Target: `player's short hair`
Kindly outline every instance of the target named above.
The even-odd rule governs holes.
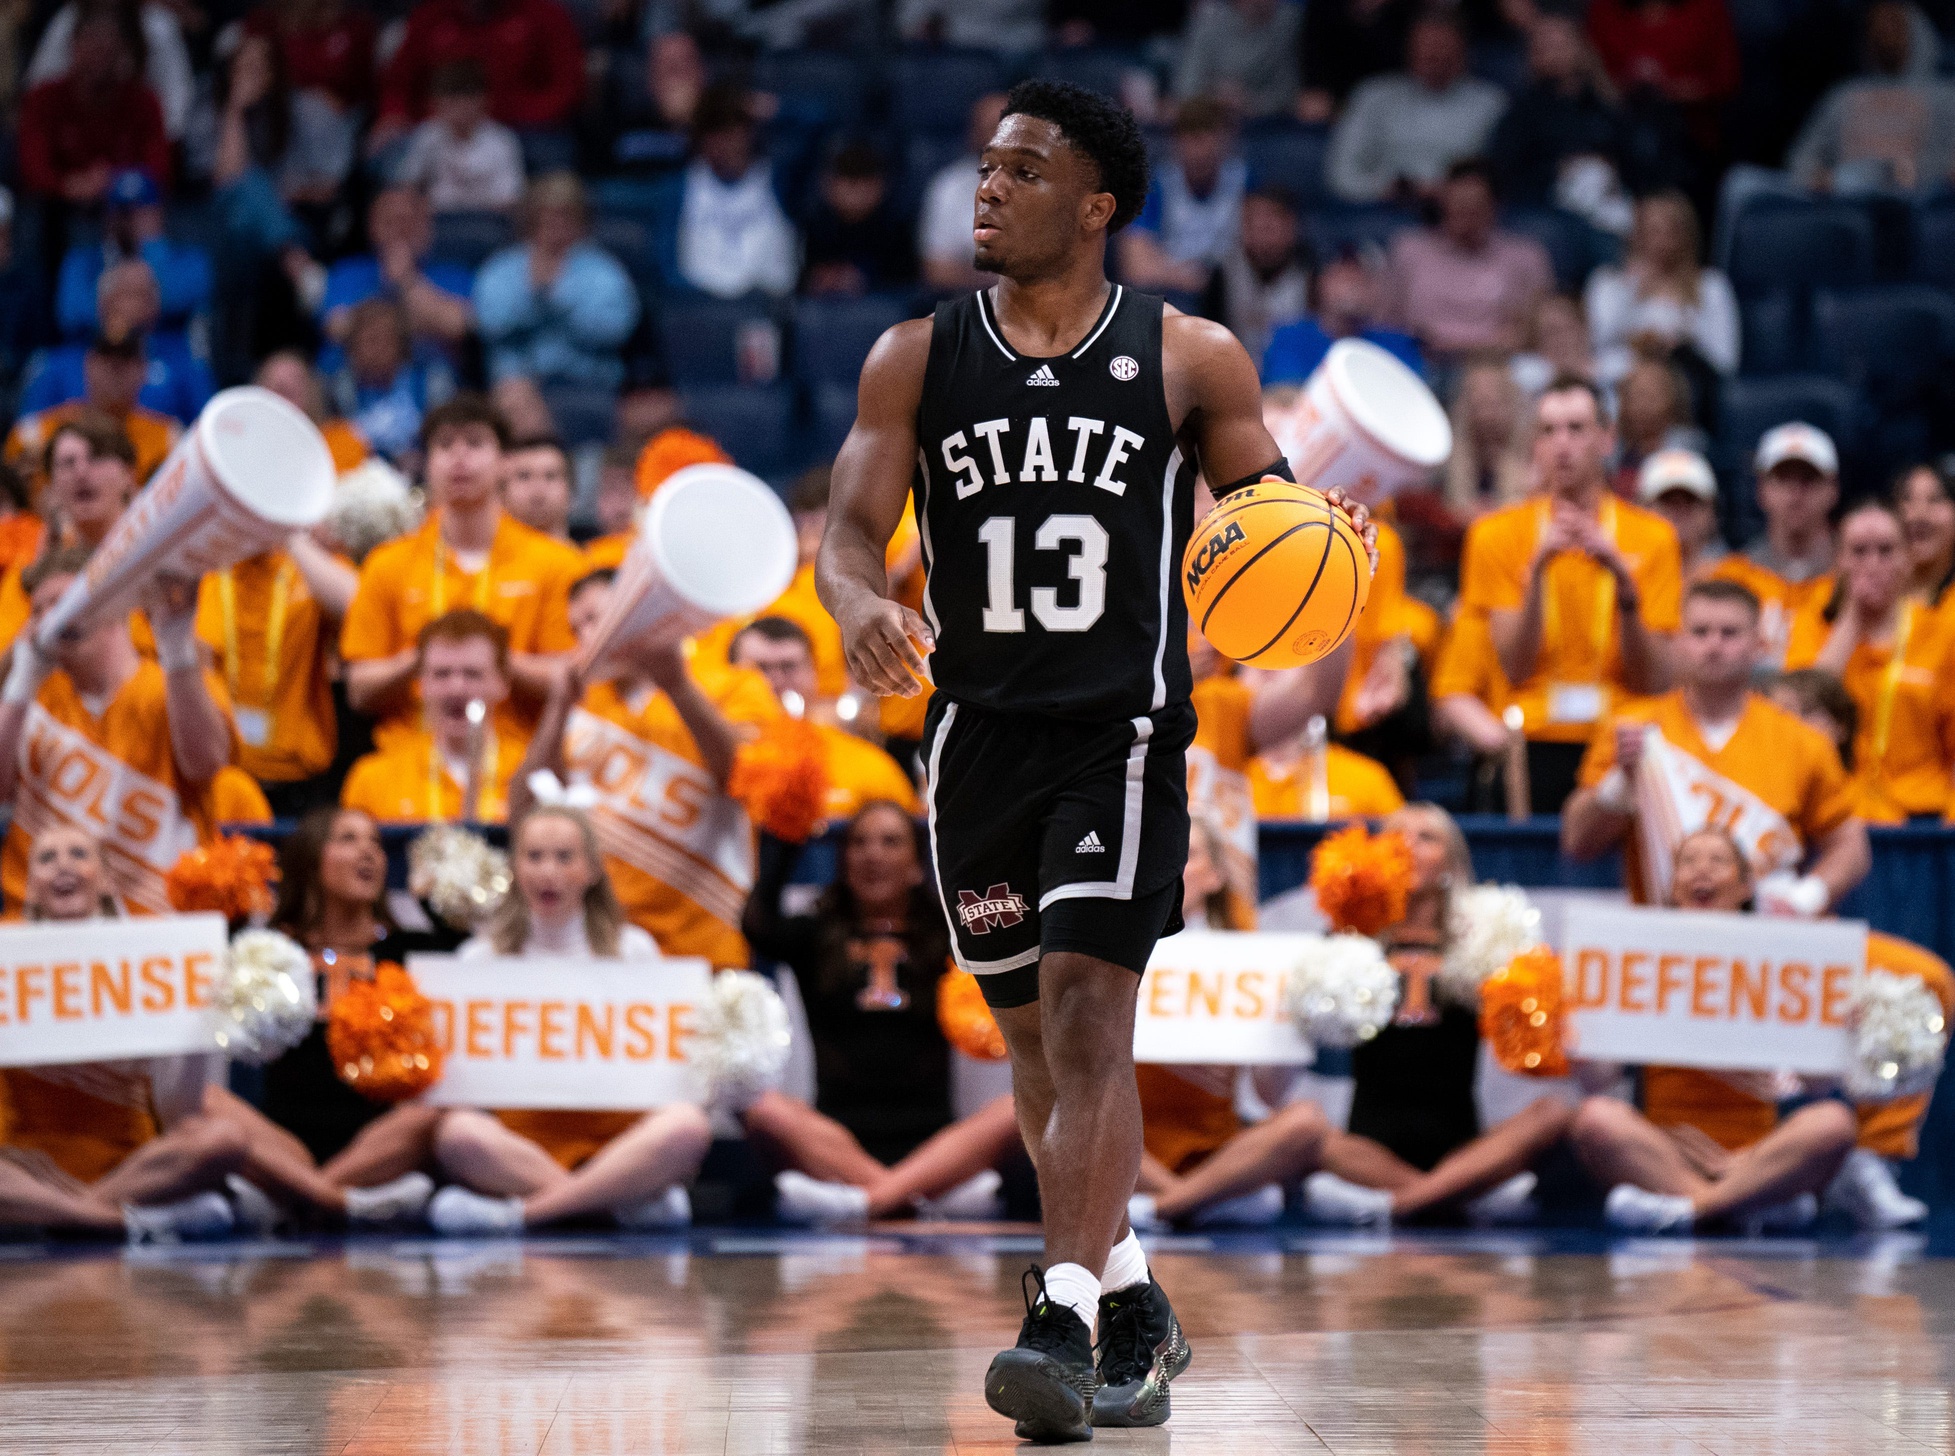
[[[104,411],[91,408],[81,411],[54,429],[43,451],[41,465],[44,472],[52,473],[54,450],[64,435],[72,435],[81,440],[87,449],[91,459],[118,459],[133,471],[139,459],[132,439],[121,424]]]
[[[1543,400],[1552,395],[1574,392],[1586,393],[1594,403],[1598,420],[1606,426],[1612,422],[1606,397],[1594,380],[1571,372],[1561,372],[1556,375],[1540,393],[1539,400]]]
[[[93,548],[78,545],[57,548],[42,555],[24,569],[20,575],[23,589],[30,598],[47,580],[61,576],[78,576],[85,570],[92,555]]]
[[[813,642],[802,626],[788,618],[776,615],[760,617],[735,634],[728,646],[729,662],[737,662],[739,643],[750,634],[757,635],[768,641],[776,643],[798,643],[813,656]]]
[[[1697,599],[1733,604],[1743,607],[1756,622],[1762,615],[1762,605],[1756,594],[1741,582],[1723,578],[1711,577],[1694,581],[1684,590],[1684,603]]]
[[[448,611],[426,623],[416,637],[416,671],[423,665],[429,644],[436,642],[463,642],[480,639],[488,641],[493,646],[497,670],[506,676],[509,669],[509,638],[507,629],[484,613],[474,608],[456,608]]]
[[[1057,128],[1068,144],[1092,161],[1098,172],[1100,188],[1114,195],[1116,206],[1107,228],[1111,236],[1137,217],[1148,193],[1149,171],[1145,139],[1131,112],[1097,93],[1064,81],[1034,79],[1019,82],[1008,94],[1004,115],[1022,114],[1048,122]]]
[[[486,395],[464,390],[428,411],[423,421],[419,442],[424,450],[428,450],[444,431],[457,431],[479,426],[487,428],[494,434],[499,448],[507,450],[511,433],[505,418]]]

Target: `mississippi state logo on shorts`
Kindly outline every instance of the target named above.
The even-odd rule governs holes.
[[[1006,928],[1020,924],[1029,912],[1029,906],[1023,897],[1010,889],[1008,883],[994,884],[981,894],[968,890],[958,890],[957,914],[964,929],[973,935],[985,934],[996,928]]]

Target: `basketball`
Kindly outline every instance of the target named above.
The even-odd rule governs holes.
[[[1183,585],[1192,623],[1221,654],[1252,667],[1280,669],[1318,661],[1340,646],[1352,632],[1367,600],[1371,573],[1367,548],[1351,521],[1318,490],[1271,478],[1232,494],[1198,525],[1183,556]]]

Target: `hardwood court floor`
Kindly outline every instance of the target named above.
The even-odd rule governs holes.
[[[76,1257],[0,1246],[0,1453],[113,1452],[625,1456],[629,1453],[995,1453],[1018,1446],[979,1394],[985,1363],[1015,1336],[1028,1238],[890,1234],[845,1239],[702,1231],[686,1239],[444,1244],[427,1241],[239,1245]],[[1955,1262],[1921,1257],[1918,1237],[1873,1244],[1607,1243],[1595,1238],[1290,1235],[1162,1242],[1154,1261],[1196,1348],[1165,1430],[1101,1433],[1097,1448],[1178,1454],[1330,1452],[1457,1456],[1948,1452],[1955,1447]]]

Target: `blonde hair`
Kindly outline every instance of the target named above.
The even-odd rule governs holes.
[[[1695,307],[1699,304],[1702,270],[1702,232],[1695,209],[1687,195],[1680,190],[1670,189],[1649,194],[1637,203],[1628,249],[1630,266],[1629,271],[1638,299],[1651,297],[1658,283],[1668,278],[1688,306]],[[1679,219],[1686,241],[1686,259],[1666,274],[1653,274],[1643,262],[1638,249],[1647,218],[1656,210],[1669,210]]]
[[[566,169],[546,173],[533,180],[526,189],[521,205],[521,216],[525,235],[534,229],[538,213],[546,209],[562,208],[576,212],[581,219],[587,221],[589,213],[587,193],[577,174]]]
[[[1245,927],[1237,902],[1238,898],[1231,886],[1227,869],[1227,843],[1218,825],[1210,813],[1198,811],[1190,816],[1191,841],[1199,839],[1218,882],[1218,887],[1204,898],[1203,908],[1208,920],[1208,928],[1215,930],[1239,930],[1253,927],[1253,920]]]
[[[1461,372],[1451,412],[1454,448],[1445,470],[1444,493],[1448,505],[1469,519],[1481,510],[1506,506],[1526,498],[1531,492],[1531,434],[1525,397],[1504,361],[1487,356],[1470,362]],[[1472,426],[1468,382],[1477,376],[1496,376],[1511,411],[1512,425],[1507,444],[1496,460],[1482,460]],[[1491,474],[1495,490],[1490,501],[1480,495],[1481,474]]]
[[[625,918],[608,875],[594,830],[587,816],[577,809],[555,805],[534,806],[512,826],[509,839],[512,855],[520,847],[522,836],[531,824],[545,818],[557,818],[576,826],[591,879],[584,896],[583,910],[586,935],[592,954],[602,957],[617,957]],[[491,919],[489,937],[497,955],[521,955],[530,938],[531,924],[527,903],[519,889],[512,887]]]
[[[1451,895],[1474,884],[1474,871],[1470,850],[1464,835],[1453,816],[1442,807],[1429,801],[1412,801],[1385,818],[1384,825],[1388,830],[1396,819],[1415,814],[1425,816],[1436,824],[1447,847],[1447,868],[1445,878],[1437,888],[1440,900],[1439,925],[1442,942],[1450,936]]]

